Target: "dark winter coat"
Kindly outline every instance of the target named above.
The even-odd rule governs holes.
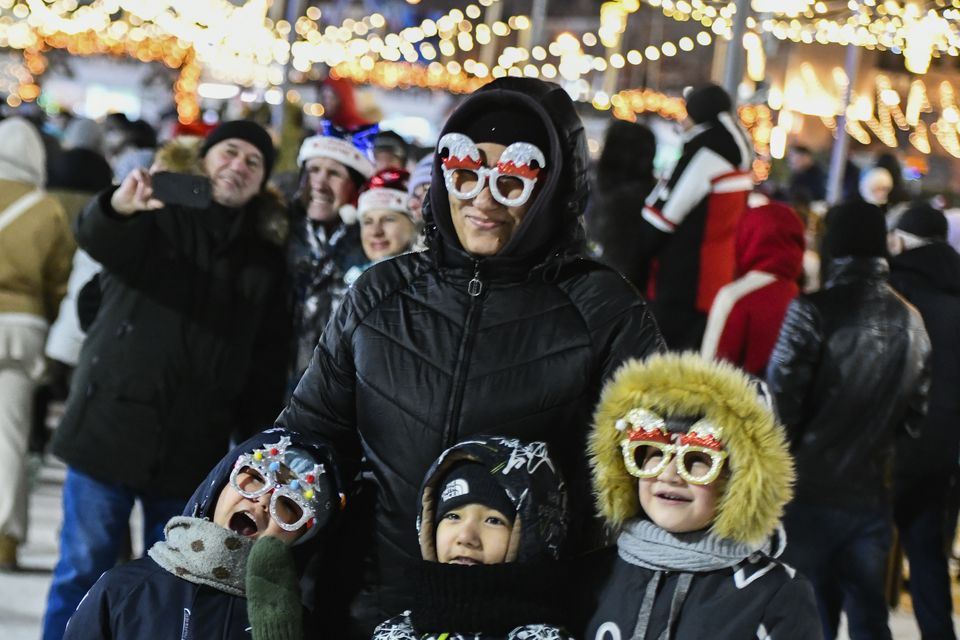
[[[588,241],[596,244],[597,258],[620,272],[639,289],[643,288],[646,274],[644,258],[637,249],[635,241],[645,223],[640,215],[645,201],[653,185],[637,181],[603,187],[597,186],[591,195],[591,202],[586,215]]]
[[[896,453],[898,471],[902,473],[925,473],[955,470],[960,452],[960,395],[956,392],[960,385],[960,256],[945,242],[936,242],[929,245],[906,251],[891,259],[890,284],[912,304],[916,306],[922,316],[932,346],[931,363],[931,383],[927,415],[922,425],[919,439],[902,443]]]
[[[929,375],[928,364],[930,345],[920,314],[893,291],[887,282],[888,268],[885,258],[835,258],[830,267],[831,276],[821,291],[795,299],[790,305],[768,367],[767,378],[781,420],[788,431],[797,471],[796,502],[856,509],[877,509],[889,504],[895,433],[903,427],[915,428],[925,412]]]
[[[756,554],[733,568],[695,574],[670,637],[676,640],[737,640],[774,638],[778,640],[814,640],[821,637],[820,623],[814,608],[814,594],[809,582],[797,576],[794,569],[762,554]],[[584,602],[593,613],[582,640],[608,640],[612,638],[630,638],[634,630],[647,584],[655,572],[626,562],[613,549],[594,554],[595,572],[607,576],[603,589],[585,597]],[[679,573],[671,572],[665,574],[653,605],[646,638],[660,638],[665,630]]]
[[[526,442],[505,438],[480,436],[463,442],[444,452],[427,473],[420,491],[420,510],[416,521],[423,561],[414,573],[414,608],[385,622],[376,629],[374,640],[434,638],[448,631],[449,637],[475,640],[546,638],[565,640],[570,637],[557,625],[566,622],[565,598],[571,581],[558,559],[568,522],[566,487],[546,446],[541,442]],[[438,497],[444,488],[442,484],[450,469],[465,462],[481,465],[503,489],[514,508],[515,514],[505,562],[497,565],[466,566],[438,563],[436,543]]]
[[[73,467],[103,481],[118,483],[144,494],[186,498],[226,449],[230,433],[250,434],[271,423],[281,403],[289,322],[285,311],[283,246],[264,236],[262,218],[269,213],[264,205],[237,212],[215,204],[203,211],[174,206],[121,218],[110,209],[111,190],[105,192],[89,204],[76,223],[78,243],[106,269],[101,276],[102,302],[83,346],[64,417],[54,436],[53,451]]]
[[[673,349],[699,348],[706,318],[717,291],[735,278],[735,231],[754,183],[750,174],[752,153],[749,140],[729,114],[724,113],[716,120],[697,125],[686,134],[682,154],[668,179],[662,182],[648,197],[642,212],[644,223],[636,240],[636,250],[641,257],[644,271],[648,274],[641,284],[669,347]]]
[[[162,640],[248,639],[252,637],[245,598],[221,591],[211,586],[193,583],[173,575],[147,555],[106,572],[89,591],[70,620],[64,640],[147,638]],[[335,493],[341,490],[339,471],[331,452],[323,443],[313,438],[277,429],[272,429],[261,433],[231,450],[209,473],[187,504],[183,515],[211,520],[219,497],[239,456],[279,440],[283,435],[290,436],[293,444],[308,451],[327,469]],[[292,547],[297,568],[301,571],[322,546],[322,535],[317,535],[302,544]]]
[[[293,429],[309,430],[330,440],[343,460],[355,469],[363,454],[371,471],[375,521],[364,527],[374,538],[362,550],[369,563],[364,579],[370,627],[411,607],[404,585],[404,566],[420,561],[415,531],[417,488],[426,470],[444,449],[479,432],[547,442],[570,484],[572,511],[579,516],[572,530],[581,535],[590,521],[589,481],[584,456],[586,433],[602,384],[625,358],[642,356],[662,348],[661,338],[641,296],[618,273],[578,256],[580,221],[586,189],[584,130],[566,94],[553,84],[511,78],[492,83],[472,96],[452,115],[443,132],[457,131],[483,110],[497,107],[530,109],[546,123],[549,133],[548,167],[537,198],[512,239],[496,256],[475,259],[461,248],[454,230],[441,169],[435,164],[427,214],[440,231],[430,233],[428,251],[379,262],[358,278],[324,332],[317,352],[278,423]],[[587,544],[582,538],[570,542],[573,549]]]
[[[302,212],[302,207],[295,205],[287,250],[287,267],[291,282],[290,291],[293,320],[293,343],[288,378],[289,392],[293,389],[309,363],[324,328],[329,320],[335,301],[342,299],[346,287],[344,276],[350,268],[368,262],[360,242],[358,225],[338,224],[328,236],[322,226],[309,220]]]

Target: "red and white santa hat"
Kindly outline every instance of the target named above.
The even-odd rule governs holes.
[[[400,213],[414,220],[413,214],[409,207],[409,196],[407,192],[407,183],[409,179],[409,174],[406,170],[394,169],[384,169],[371,177],[358,199],[358,217],[361,221],[363,216],[370,211],[385,209]]]
[[[375,168],[372,162],[363,151],[355,146],[350,140],[330,135],[313,135],[305,139],[302,144],[298,156],[298,166],[303,167],[308,160],[319,157],[331,159],[357,171],[363,178],[368,179],[374,174]]]

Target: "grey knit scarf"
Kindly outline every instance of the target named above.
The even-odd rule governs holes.
[[[170,519],[165,528],[165,540],[157,542],[148,550],[148,555],[164,569],[189,582],[210,586],[232,595],[245,597],[245,585],[246,563],[254,541],[233,532],[205,519],[181,516]]]
[[[617,541],[619,555],[625,562],[655,571],[645,591],[631,640],[646,640],[646,634],[658,588],[665,572],[676,572],[680,574],[671,601],[668,624],[657,640],[671,640],[672,631],[690,587],[695,573],[704,573],[733,567],[757,552],[770,553],[770,540],[753,546],[721,538],[707,530],[688,533],[674,534],[663,529],[646,519],[634,519],[626,523]]]

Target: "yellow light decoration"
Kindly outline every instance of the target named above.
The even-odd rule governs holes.
[[[909,139],[910,143],[920,152],[926,154],[930,154],[932,151],[926,126],[921,120],[917,125],[914,131],[910,134]]]

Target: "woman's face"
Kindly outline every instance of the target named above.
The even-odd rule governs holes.
[[[391,210],[383,209],[378,209],[364,213],[361,222],[361,240],[364,252],[371,261],[398,255],[409,249],[413,243],[416,232],[414,224],[408,216]]]
[[[448,200],[453,224],[462,247],[469,253],[478,256],[489,256],[498,253],[516,233],[526,214],[536,197],[536,192],[521,205],[512,207],[504,206],[492,196],[489,184],[486,184],[477,196],[464,201],[448,193]],[[476,144],[476,148],[480,151],[484,165],[488,167],[495,167],[506,146],[501,144],[487,142]],[[515,185],[504,185],[505,180],[501,178],[501,192],[510,199],[521,194],[524,186],[520,180],[514,179]]]

